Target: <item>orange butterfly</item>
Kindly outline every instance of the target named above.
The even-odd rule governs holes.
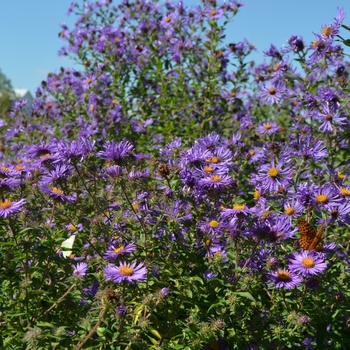
[[[322,224],[317,231],[306,221],[302,218],[300,217],[299,216],[297,225],[300,232],[300,237],[299,241],[300,245],[304,250],[308,250],[310,251],[315,249],[320,242],[322,238],[322,234],[324,223],[322,223]]]

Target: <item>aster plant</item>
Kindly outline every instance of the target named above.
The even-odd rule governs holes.
[[[117,3],[104,1],[73,3],[67,12],[77,18],[73,29],[62,23],[59,35],[65,44],[59,53],[78,62],[77,69],[65,68],[50,74],[37,90],[31,115],[26,114],[25,101],[16,101],[10,114],[0,124],[3,132],[0,173],[0,349],[300,349],[349,349],[350,286],[349,231],[350,217],[348,76],[350,67],[343,50],[340,32],[346,17],[342,9],[335,10],[335,19],[315,33],[315,41],[309,45],[298,35],[291,35],[281,49],[272,44],[264,53],[267,59],[262,65],[249,61],[249,53],[255,48],[245,40],[227,44],[224,40],[226,26],[244,5],[238,1],[205,1],[194,7],[179,3],[136,0]]]

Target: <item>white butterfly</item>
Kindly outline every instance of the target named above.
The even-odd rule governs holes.
[[[61,247],[64,248],[72,249],[75,239],[75,237],[77,236],[73,235],[66,240],[61,243]],[[64,258],[68,258],[72,254],[72,250],[62,250],[62,255]]]

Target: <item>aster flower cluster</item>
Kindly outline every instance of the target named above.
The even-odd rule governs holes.
[[[48,76],[37,91],[31,116],[26,115],[19,101],[11,113],[11,123],[5,120],[0,172],[0,228],[1,293],[0,338],[3,346],[23,347],[24,340],[30,348],[68,347],[74,344],[76,348],[91,347],[186,348],[220,348],[225,349],[301,347],[332,342],[338,347],[347,348],[339,339],[349,339],[345,320],[349,311],[350,270],[348,226],[350,222],[349,133],[348,77],[350,66],[334,43],[345,17],[340,8],[333,22],[323,28],[309,47],[300,36],[292,35],[281,49],[273,45],[264,52],[270,63],[248,65],[246,59],[254,47],[245,41],[224,45],[222,39],[225,23],[235,15],[243,4],[238,1],[204,1],[201,6],[189,7],[182,3],[160,5],[157,1],[123,1],[116,7],[108,0],[70,5],[69,13],[77,12],[76,25],[72,31],[63,23],[59,36],[68,44],[59,53],[77,58],[83,66],[82,70],[64,69]],[[293,68],[289,55],[295,55],[302,63],[302,70]]]

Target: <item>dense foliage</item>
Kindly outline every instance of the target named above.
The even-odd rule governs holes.
[[[59,36],[68,43],[59,53],[70,56],[81,64],[81,70],[66,69],[50,74],[37,90],[31,116],[24,113],[25,100],[16,101],[10,114],[2,119],[1,130],[4,138],[0,171],[0,348],[8,349],[345,349],[350,347],[349,319],[350,315],[349,234],[350,214],[349,151],[350,133],[348,63],[342,48],[336,41],[349,44],[338,35],[345,15],[340,8],[333,21],[323,27],[310,45],[294,34],[280,50],[272,45],[265,53],[268,60],[258,66],[248,60],[253,47],[246,41],[224,44],[226,25],[237,13],[242,4],[237,1],[224,2],[204,1],[201,6],[187,7],[182,2],[161,4],[156,1],[124,1],[118,5],[106,0],[72,5],[69,10],[78,16],[72,31],[63,23]]]

